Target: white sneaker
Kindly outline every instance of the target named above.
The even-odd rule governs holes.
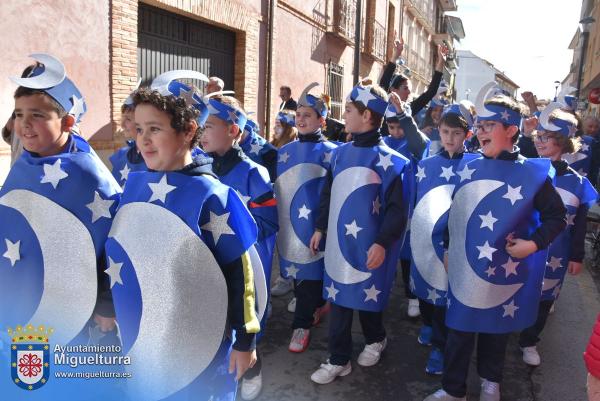
[[[500,388],[499,383],[489,381],[483,378],[481,386],[480,401],[500,401]]]
[[[412,318],[414,318],[420,316],[419,302],[418,299],[409,299],[408,308],[408,316]]]
[[[287,308],[288,312],[293,313],[295,313],[296,307],[296,299],[295,297],[291,299],[287,306]]]
[[[366,345],[363,351],[359,355],[357,360],[358,364],[364,367],[368,367],[376,365],[380,361],[381,354],[386,347],[387,343],[387,337],[383,341],[376,343]]]
[[[288,293],[293,290],[293,279],[285,279],[281,277],[278,277],[275,282],[271,289],[271,295],[277,297],[282,296]]]
[[[243,379],[241,386],[241,398],[246,401],[253,400],[258,397],[262,389],[262,373],[260,373],[252,379]]]
[[[312,381],[318,384],[328,384],[335,380],[335,378],[339,376],[341,377],[346,376],[352,372],[351,362],[349,362],[345,365],[331,365],[328,360],[326,363],[320,365],[319,369],[316,370],[311,376]]]
[[[521,348],[523,355],[523,360],[527,365],[534,366],[539,366],[541,362],[541,359],[536,347],[537,346],[532,346],[528,347],[523,347]]]
[[[555,302],[554,302],[551,307],[549,311],[549,314],[553,314],[555,311]]]
[[[458,398],[460,397],[454,397],[445,392],[442,388],[434,393],[425,398],[423,401],[466,401],[466,397]]]

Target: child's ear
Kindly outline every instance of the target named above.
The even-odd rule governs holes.
[[[193,119],[190,123],[190,127],[188,131],[186,132],[185,137],[186,141],[191,142],[196,134],[196,133],[198,129],[198,125],[196,121],[194,120]]]
[[[229,136],[234,139],[238,138],[240,134],[240,129],[238,125],[236,124],[231,124],[229,130]]]
[[[73,127],[75,124],[75,119],[73,115],[67,114],[62,118],[61,123],[61,128],[62,132],[70,132]]]
[[[518,131],[518,127],[513,125],[512,125],[508,127],[507,130],[508,135],[506,135],[510,138],[514,137],[515,135]]]
[[[364,123],[370,122],[371,118],[371,111],[369,109],[365,109],[365,110],[362,115],[362,119]]]

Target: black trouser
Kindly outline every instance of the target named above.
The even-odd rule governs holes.
[[[526,347],[535,346],[540,340],[539,336],[544,328],[546,323],[549,312],[555,300],[544,300],[539,303],[538,313],[536,321],[533,325],[525,329],[520,333],[519,342],[520,347]]]
[[[329,324],[329,341],[330,363],[334,365],[345,365],[350,361],[352,354],[352,337],[351,332],[354,310],[341,306],[332,303]],[[386,333],[383,324],[383,316],[382,312],[375,312],[359,311],[359,317],[366,345],[383,341],[386,337]]]
[[[402,275],[404,286],[405,292],[405,296],[409,299],[415,299],[416,297],[412,292],[410,288],[410,270],[411,260],[401,259],[400,261],[401,265]]]
[[[296,299],[296,307],[293,320],[292,329],[302,328],[303,329],[309,329],[312,325],[314,318],[315,309],[324,305],[326,301],[322,298],[323,284],[323,280],[294,280],[294,291]]]
[[[257,345],[256,353],[257,351],[257,359],[255,365],[251,368],[248,369],[243,376],[243,379],[249,380],[254,378],[260,374],[261,372],[262,367],[262,363],[260,353]]]
[[[465,332],[448,328],[447,340],[444,355],[444,372],[442,378],[442,388],[453,397],[464,397],[466,393],[466,384],[471,356],[477,336],[477,370],[480,377],[493,382],[501,382],[506,350],[509,334],[494,334]]]
[[[434,305],[423,300],[419,298],[419,307],[424,326],[432,326],[432,323],[434,311],[435,306]]]
[[[432,327],[432,337],[431,341],[434,348],[437,348],[443,352],[445,349],[447,338],[448,329],[445,323],[446,315],[446,305],[442,306],[433,306]]]

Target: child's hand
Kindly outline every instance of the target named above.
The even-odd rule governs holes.
[[[398,94],[394,92],[391,92],[389,96],[389,103],[396,109],[397,113],[401,113],[404,112],[404,104]]]
[[[310,241],[309,247],[313,256],[317,254],[319,250],[319,246],[321,239],[322,241],[323,233],[319,231],[315,231]]]
[[[507,253],[512,257],[522,259],[537,251],[537,246],[534,241],[529,240],[525,240],[518,238],[511,238],[511,240],[507,242],[506,249]]]
[[[116,326],[115,319],[114,317],[104,317],[98,314],[94,314],[93,320],[99,327],[102,332],[107,332],[112,331],[115,327]]]
[[[256,350],[243,352],[243,351],[232,350],[230,357],[229,368],[229,374],[236,372],[236,380],[240,380],[241,378],[249,368],[252,368],[256,362],[257,358],[256,354]]]
[[[404,41],[402,37],[400,37],[398,41],[398,39],[394,41],[393,57],[392,61],[395,62],[396,59],[401,56],[402,53],[404,48]]]
[[[579,262],[570,261],[568,265],[568,270],[569,274],[573,275],[577,275],[581,272],[582,268],[582,264],[583,263]]]
[[[371,270],[375,269],[381,266],[385,258],[386,253],[385,248],[378,244],[374,243],[368,250],[367,261],[367,268]]]
[[[524,131],[523,129],[523,134],[528,137],[531,136],[532,132],[537,128],[538,122],[538,118],[534,116],[523,120],[523,125]]]

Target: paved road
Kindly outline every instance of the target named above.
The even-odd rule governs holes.
[[[439,378],[425,375],[424,368],[429,349],[418,344],[416,338],[421,322],[408,319],[406,312],[406,300],[400,290],[396,287],[386,314],[386,326],[389,341],[387,349],[377,367],[361,368],[355,361],[364,344],[357,317],[353,328],[354,348],[353,373],[345,378],[339,378],[332,384],[320,386],[310,382],[310,375],[327,356],[327,319],[311,331],[313,335],[309,349],[304,354],[293,354],[287,351],[292,316],[285,308],[291,295],[273,299],[273,315],[262,344],[264,389],[258,400],[279,401],[305,401],[326,400],[363,401],[396,400],[419,401],[440,387]],[[587,267],[578,278],[568,277],[556,307],[556,312],[550,317],[539,346],[543,365],[534,369],[523,364],[516,340],[516,336],[512,336],[509,345],[502,392],[504,401],[582,401],[586,399],[585,386],[586,372],[582,356],[597,314],[600,310],[599,291],[600,275],[587,263]],[[474,364],[471,364],[468,401],[478,400],[478,380]]]

